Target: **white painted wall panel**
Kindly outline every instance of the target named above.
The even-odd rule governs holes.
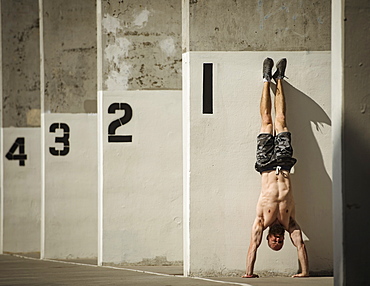
[[[97,121],[96,114],[44,114],[45,120],[45,234],[45,258],[92,258],[97,257],[97,210],[98,206],[97,199]],[[49,148],[55,148],[56,151],[65,149],[64,143],[56,143],[57,138],[67,137],[67,131],[57,127],[54,132],[50,132],[50,126],[55,123],[62,123],[69,126],[69,150],[67,155],[52,155]]]
[[[103,92],[103,124],[102,133],[103,155],[102,171],[103,179],[103,230],[103,263],[129,264],[134,263],[156,263],[156,257],[162,257],[160,263],[167,261],[171,263],[182,260],[182,172],[181,91],[117,91],[117,92]],[[132,118],[126,123],[115,130],[116,135],[127,135],[132,136],[132,142],[108,142],[108,127],[113,121],[128,115],[126,111],[118,110],[114,113],[108,114],[108,107],[115,103],[126,103],[132,108]]]
[[[36,252],[40,251],[40,230],[41,196],[41,176],[40,167],[41,163],[40,128],[3,128],[4,155],[2,154],[4,176],[3,177],[4,181],[2,182],[4,199],[3,219],[3,234],[4,252]],[[24,152],[27,156],[22,167],[19,160],[10,160],[5,157],[15,142],[17,138],[24,138]],[[16,147],[14,154],[15,156],[19,155],[20,147]]]
[[[262,91],[262,62],[268,55],[276,61],[285,56],[288,60],[286,75],[290,78],[284,84],[287,106],[288,127],[292,133],[294,155],[298,160],[292,178],[293,189],[296,202],[296,216],[304,232],[310,259],[311,270],[323,271],[332,269],[332,227],[331,178],[330,61],[330,52],[191,52],[184,55],[184,83],[190,86],[184,86],[184,121],[188,121],[188,129],[185,133],[184,144],[184,158],[188,158],[184,164],[185,188],[185,211],[189,216],[184,236],[190,238],[185,247],[188,252],[185,256],[185,273],[201,274],[218,273],[226,274],[235,271],[245,271],[245,255],[247,251],[252,223],[255,217],[255,209],[260,190],[260,174],[254,170],[256,141],[260,128],[259,104]],[[274,252],[267,247],[264,236],[263,242],[258,252],[256,271],[293,272],[298,270],[296,250],[288,238],[282,251]],[[203,74],[203,63],[213,63],[213,114],[202,114]]]

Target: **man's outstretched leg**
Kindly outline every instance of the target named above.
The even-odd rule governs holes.
[[[276,82],[275,105],[275,120],[274,124],[275,130],[275,142],[276,154],[283,158],[288,162],[289,170],[296,163],[296,159],[292,158],[293,153],[293,149],[291,145],[291,134],[288,129],[286,121],[286,106],[283,85],[285,75],[285,71],[287,63],[287,60],[284,58],[277,63],[276,67],[277,69],[273,76]],[[279,167],[285,167],[281,166]]]
[[[276,67],[277,69],[273,76],[276,82],[275,108],[275,126],[276,134],[278,134],[282,132],[288,132],[288,129],[286,123],[286,108],[284,92],[283,87],[283,79],[285,76],[285,71],[287,62],[288,61],[284,58],[277,63]]]
[[[266,58],[263,63],[263,79],[264,83],[262,93],[260,105],[261,123],[261,133],[268,133],[273,134],[273,123],[271,113],[271,103],[270,88],[270,84],[272,77],[272,68],[274,64],[273,60],[269,58]]]
[[[257,161],[264,162],[269,159],[268,152],[272,150],[273,142],[273,124],[271,112],[271,107],[270,84],[272,77],[273,60],[269,58],[266,58],[263,63],[263,81],[264,81],[260,105],[261,123],[261,131],[257,138]],[[250,244],[248,251],[246,265],[246,274],[241,277],[246,278],[258,278],[258,275],[254,274],[253,271],[256,258],[257,249],[262,241],[262,235],[264,228],[262,221],[259,217],[256,217],[252,230]],[[267,149],[263,147],[267,145]]]

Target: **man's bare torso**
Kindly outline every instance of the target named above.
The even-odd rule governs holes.
[[[263,172],[261,175],[261,193],[257,205],[257,216],[263,219],[263,223],[264,229],[276,223],[282,224],[287,231],[289,226],[290,218],[295,218],[295,207],[290,181],[290,175],[288,171],[280,170],[278,174],[274,171]]]

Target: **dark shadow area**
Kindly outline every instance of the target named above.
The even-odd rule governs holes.
[[[285,81],[283,87],[286,100],[287,112],[287,125],[292,134],[292,141],[294,152],[294,157],[298,160],[295,166],[294,172],[291,176],[294,195],[296,206],[296,218],[308,240],[305,242],[307,247],[309,257],[310,269],[314,275],[316,273],[322,276],[327,269],[328,274],[332,273],[333,262],[331,258],[324,261],[323,257],[332,257],[333,253],[332,200],[332,181],[324,164],[323,155],[313,131],[315,128],[319,133],[325,125],[331,126],[331,120],[324,110],[308,95],[302,92],[292,85]],[[275,94],[276,85],[271,86]],[[317,271],[320,270],[320,274]]]
[[[353,285],[369,285],[367,274],[369,267],[365,261],[370,254],[370,245],[368,241],[370,231],[367,227],[370,211],[369,207],[370,199],[369,185],[370,169],[369,161],[370,157],[370,130],[369,126],[370,120],[370,95],[367,95],[368,103],[364,102],[365,98],[361,100],[360,95],[352,95],[350,89],[345,97],[346,103],[344,107],[343,125],[342,158],[342,200],[343,214],[342,218],[343,236],[343,258],[345,265],[344,269],[346,278]]]

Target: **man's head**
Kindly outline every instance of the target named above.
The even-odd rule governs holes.
[[[274,224],[269,228],[269,232],[267,238],[268,244],[270,248],[276,251],[280,250],[283,246],[284,242],[284,236],[285,230],[283,226],[279,224]]]

